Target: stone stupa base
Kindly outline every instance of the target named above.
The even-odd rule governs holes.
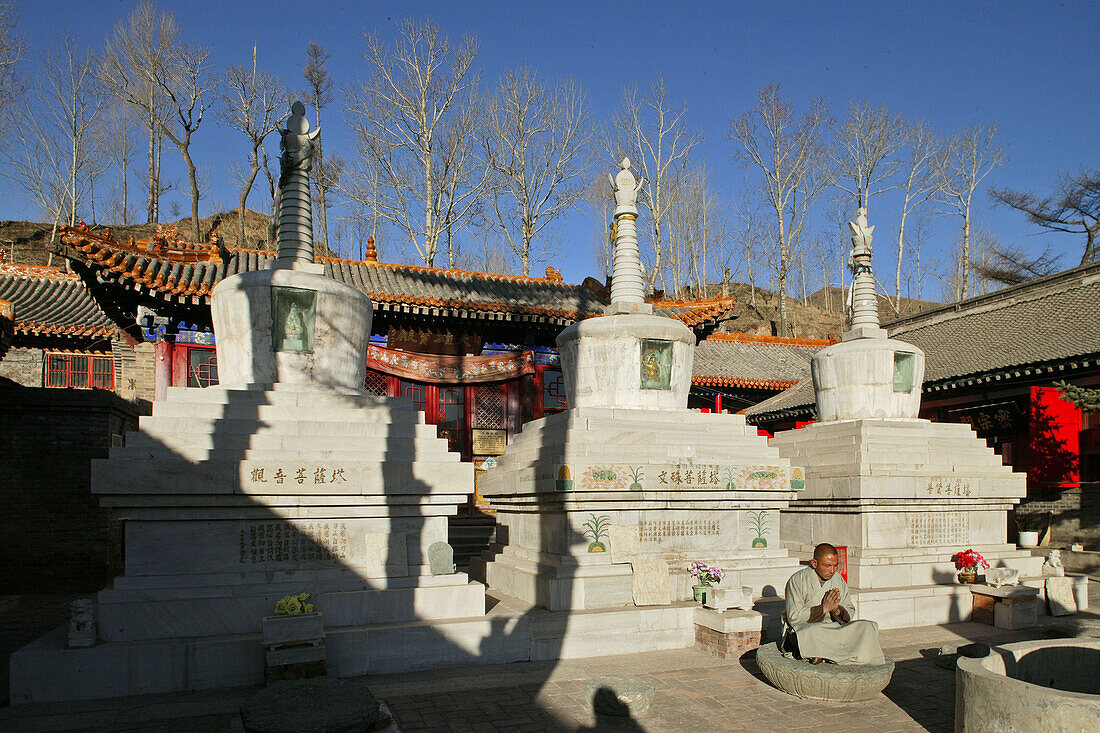
[[[778,511],[787,506],[793,494],[788,464],[739,416],[680,411],[578,408],[527,424],[497,466],[479,480],[479,488],[497,513],[499,545],[471,563],[471,575],[496,590],[551,610],[607,609],[667,605],[694,597],[687,567],[696,560],[725,569],[730,587],[751,586],[754,597],[776,597],[799,566],[780,543]]]

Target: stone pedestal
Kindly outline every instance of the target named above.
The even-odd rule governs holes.
[[[561,359],[568,405],[572,408],[597,407],[610,408],[627,406],[640,409],[685,410],[691,379],[696,339],[692,331],[679,321],[653,315],[611,315],[577,322],[563,331],[556,340]]]
[[[359,389],[363,386],[366,349],[370,334],[372,314],[370,299],[359,290],[321,275],[322,265],[295,263],[291,266],[247,272],[223,280],[213,290],[211,311],[217,342],[219,380],[222,387],[245,388],[257,385],[279,383],[313,384],[348,389]]]
[[[698,559],[740,576],[738,584],[751,587],[755,597],[779,595],[798,564],[780,544],[778,513],[793,497],[788,466],[740,416],[654,410],[581,407],[528,424],[493,470],[479,479],[479,487],[497,513],[499,546],[471,564],[471,575],[503,593],[554,611],[664,605],[693,598],[687,566]]]
[[[59,663],[49,643],[23,649],[12,661],[12,698],[21,701],[88,698],[260,683],[264,677],[261,625],[283,596],[305,592],[325,620],[328,667],[338,676],[401,668],[412,656],[422,663],[433,654],[466,657],[460,644],[435,633],[420,652],[408,645],[407,636],[441,619],[484,618],[485,588],[462,574],[432,575],[427,549],[447,539],[447,519],[465,499],[473,483],[473,464],[461,463],[410,401],[309,384],[278,384],[255,390],[173,388],[109,459],[92,462],[92,488],[125,529],[125,573],[98,595],[101,643]],[[367,652],[367,635],[380,630]],[[409,625],[398,635],[393,625]]]
[[[1038,575],[1042,560],[1006,542],[1006,512],[1025,495],[1025,476],[1014,472],[965,425],[896,418],[847,420],[818,424],[778,434],[770,442],[792,465],[804,469],[806,486],[781,517],[785,545],[800,557],[809,557],[815,545],[822,542],[847,546],[848,581],[857,599],[860,617],[874,620],[886,628],[960,621],[959,604],[969,605],[968,594],[932,592],[931,586],[958,589],[952,555],[969,547],[981,552],[993,566],[1016,568],[1023,577]]]

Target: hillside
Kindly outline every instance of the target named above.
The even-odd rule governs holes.
[[[680,294],[685,299],[721,297],[726,294],[737,299],[733,317],[719,324],[719,331],[779,336],[779,313],[775,292],[739,283],[730,283],[724,294],[721,285],[708,286],[705,291]],[[804,338],[823,338],[844,333],[843,305],[846,291],[830,286],[808,296],[805,303],[799,298],[788,297],[788,336]],[[0,221],[0,247],[6,261],[43,265],[60,265],[60,258],[48,250],[51,228],[48,224],[20,221]],[[200,219],[203,239],[207,239],[216,222],[224,242],[237,247],[239,238],[237,214],[233,211]],[[269,215],[246,209],[245,218],[245,243],[251,249],[270,249],[267,243]],[[150,238],[156,231],[157,224],[111,225],[112,237],[119,241]],[[903,298],[900,310],[903,316],[929,309],[939,304]],[[898,317],[892,306],[884,296],[880,296],[880,317],[884,323]],[[190,229],[190,219],[182,219],[174,223],[185,235]]]

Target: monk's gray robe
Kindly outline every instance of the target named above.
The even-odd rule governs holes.
[[[858,664],[877,665],[886,662],[878,641],[878,625],[870,620],[855,620],[855,611],[847,585],[838,571],[827,581],[822,581],[812,567],[807,567],[792,575],[786,586],[785,607],[787,624],[796,636],[799,652],[803,658],[820,657],[841,664]],[[809,623],[811,608],[821,604],[823,596],[833,588],[840,589],[840,605],[847,610],[851,621],[843,625],[833,620],[828,613],[822,621]]]

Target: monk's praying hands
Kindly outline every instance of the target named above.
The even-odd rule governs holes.
[[[833,588],[824,594],[822,598],[822,609],[825,614],[832,614],[839,608],[841,596],[839,589]]]

